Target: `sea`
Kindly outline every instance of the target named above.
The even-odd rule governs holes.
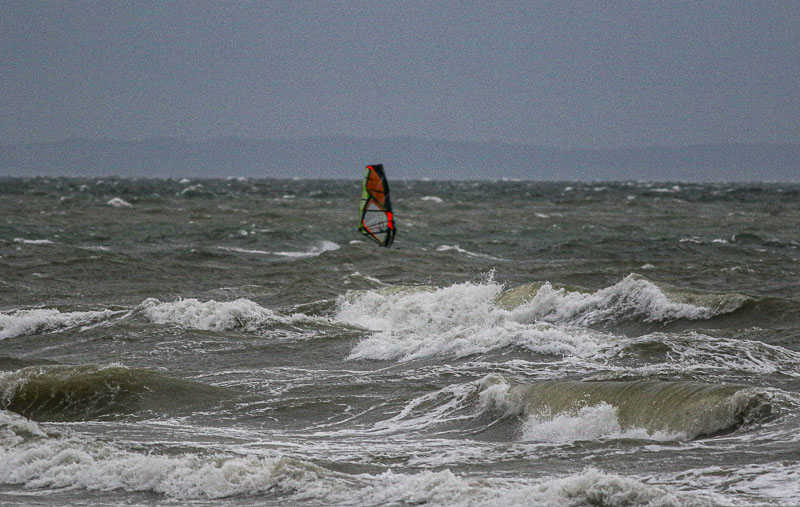
[[[45,178],[0,178],[0,505],[186,505],[685,506],[800,505],[800,185],[781,183],[394,181],[388,169],[397,233],[393,247],[384,249],[358,233],[360,180]]]

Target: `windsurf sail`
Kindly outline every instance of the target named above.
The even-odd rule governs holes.
[[[393,216],[388,185],[383,169],[383,164],[367,165],[362,190],[362,195],[360,205],[360,219],[359,232],[372,239],[383,247],[388,247],[392,244],[396,231]]]

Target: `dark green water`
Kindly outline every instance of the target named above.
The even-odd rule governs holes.
[[[359,181],[341,181],[0,179],[0,502],[7,504],[111,504],[196,503],[346,505],[755,505],[800,503],[800,235],[800,185],[392,181],[398,233],[392,249],[380,249],[356,233]]]

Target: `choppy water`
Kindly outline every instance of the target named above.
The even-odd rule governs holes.
[[[0,501],[5,504],[124,503],[194,503],[346,505],[791,505],[800,503],[800,241],[800,186],[494,182],[391,182],[399,232],[393,249],[379,249],[356,234],[358,181],[6,180],[0,183]]]

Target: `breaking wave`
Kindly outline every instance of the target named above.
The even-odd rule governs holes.
[[[118,445],[64,432],[52,431],[10,412],[0,410],[0,484],[23,484],[26,488],[47,489],[74,488],[97,491],[151,492],[179,500],[219,499],[240,496],[296,502],[362,505],[399,504],[474,505],[585,505],[631,505],[650,504],[665,505],[710,504],[701,496],[678,492],[669,486],[648,484],[639,479],[588,469],[579,473],[534,479],[485,478],[459,475],[447,470],[413,473],[345,474],[275,452],[259,455],[243,455],[215,452],[184,452],[177,454],[164,454],[126,450]]]
[[[580,407],[575,413],[551,414],[530,414],[522,428],[522,439],[531,441],[557,443],[580,441],[594,441],[604,439],[625,439],[676,440],[680,439],[680,435],[661,432],[650,433],[645,428],[631,428],[623,429],[619,421],[617,408],[605,402],[601,402],[597,405]]]
[[[350,292],[339,300],[336,318],[341,322],[366,328],[374,333],[352,349],[350,359],[408,360],[435,355],[453,355],[459,357],[509,346],[523,347],[533,352],[587,358],[608,357],[620,344],[619,338],[588,328],[592,324],[603,322],[619,323],[627,321],[662,322],[678,319],[706,319],[738,309],[747,298],[739,295],[704,295],[696,294],[670,295],[651,282],[637,275],[630,275],[615,285],[592,293],[553,288],[549,283],[528,284],[509,290],[490,280],[483,283],[464,283],[442,288],[426,287],[399,287]]]
[[[592,468],[579,473],[537,480],[489,479],[460,476],[448,470],[438,471],[425,471],[415,474],[395,474],[390,471],[375,477],[368,487],[359,492],[360,500],[357,505],[409,504],[414,505],[425,504],[457,506],[507,505],[511,506],[534,505],[562,505],[567,506],[590,505],[607,505],[611,506],[642,505],[676,506],[681,505],[712,505],[711,500],[699,495],[689,495],[675,490],[671,487],[647,484],[636,478],[606,473]]]
[[[171,302],[163,302],[153,297],[142,302],[136,309],[150,321],[156,324],[173,324],[192,329],[218,331],[238,329],[253,331],[272,324],[289,324],[308,321],[327,323],[327,319],[296,313],[285,315],[263,307],[246,298],[219,302],[214,300],[202,301],[193,298],[181,299]],[[14,337],[60,331],[81,326],[98,325],[116,316],[127,317],[133,313],[129,310],[109,310],[62,312],[56,309],[24,309],[0,314],[0,340]]]
[[[491,440],[515,440],[553,444],[620,439],[667,441],[685,441],[729,432],[771,419],[774,406],[789,401],[789,406],[795,406],[780,391],[730,384],[709,384],[687,381],[638,380],[634,381],[540,381],[532,383],[511,382],[496,373],[479,380],[450,386],[411,399],[396,415],[355,430],[352,425],[333,432],[323,431],[318,434],[331,437],[356,434],[386,435],[424,432],[428,434],[462,432],[469,434],[491,434]]]
[[[622,438],[645,438],[661,440],[692,439],[734,430],[740,426],[766,418],[772,412],[771,397],[767,390],[739,385],[718,385],[684,381],[639,380],[635,381],[545,381],[532,384],[510,384],[500,377],[491,376],[484,380],[485,389],[481,394],[484,404],[508,415],[523,415],[528,418],[523,431],[526,439],[550,442],[609,437]]]
[[[24,309],[0,314],[0,339],[57,331],[84,325],[94,324],[108,319],[116,315],[127,313],[123,311],[102,310],[96,311],[62,312],[55,309]]]
[[[397,359],[405,361],[435,355],[453,355],[459,357],[509,346],[520,346],[537,353],[584,357],[594,357],[606,354],[617,345],[614,337],[588,329],[558,327],[546,322],[532,322],[524,313],[504,310],[493,304],[503,287],[493,282],[480,284],[464,283],[438,289],[427,287],[398,287],[350,293],[340,300],[337,316],[338,321],[372,330],[373,334],[355,346],[350,355],[349,359]]]
[[[131,203],[122,199],[123,198],[115,197],[114,197],[107,202],[108,207],[109,206],[120,208],[121,207],[132,207]]]
[[[586,326],[598,323],[617,323],[636,320],[644,322],[666,322],[680,319],[693,320],[703,320],[735,311],[753,299],[739,294],[711,294],[680,291],[659,285],[639,275],[631,274],[616,284],[594,292],[570,291],[564,288],[554,288],[549,282],[525,285],[507,291],[498,298],[498,305],[526,314],[532,319],[554,323]]]
[[[202,301],[192,298],[182,299],[172,302],[162,302],[154,298],[149,298],[140,305],[143,313],[151,322],[158,324],[174,324],[191,329],[221,331],[239,328],[249,331],[255,331],[265,326],[273,324],[289,324],[302,321],[319,321],[323,319],[308,316],[301,313],[297,313],[287,316],[261,306],[247,298],[240,298],[233,301],[219,302],[214,300]]]
[[[336,474],[310,463],[277,455],[263,457],[216,453],[185,453],[174,455],[165,455],[128,451],[115,445],[73,435],[48,434],[38,425],[6,411],[0,411],[0,484],[21,484],[28,488],[77,488],[101,491],[123,490],[152,492],[179,499],[214,499],[240,495],[252,495],[277,492],[293,494],[296,499],[313,498],[322,491],[336,491]]]
[[[263,307],[248,299],[242,298],[226,302],[219,302],[212,300],[203,302],[193,298],[183,299],[172,302],[162,302],[157,299],[151,298],[144,301],[141,305],[143,313],[149,320],[157,324],[175,324],[192,329],[222,331],[237,328],[242,328],[246,330],[255,330],[265,324],[276,322],[284,322],[286,318],[269,309]]]

